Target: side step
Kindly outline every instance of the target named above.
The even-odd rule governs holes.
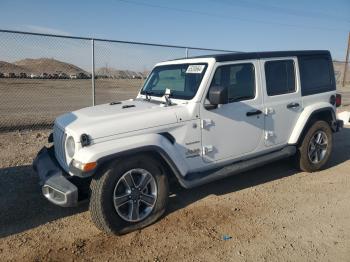
[[[227,165],[223,167],[208,171],[188,174],[185,178],[181,178],[180,183],[186,188],[190,188],[198,186],[217,180],[228,177],[235,174],[239,173],[256,168],[263,165],[294,155],[296,152],[296,146],[287,146],[281,150],[270,153],[250,159],[237,162]]]

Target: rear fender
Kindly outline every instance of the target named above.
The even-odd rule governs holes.
[[[321,102],[305,107],[300,115],[296,124],[289,139],[288,144],[297,144],[306,127],[314,116],[322,112],[327,112],[331,113],[332,121],[331,126],[336,119],[335,115],[335,111],[331,104],[330,104],[326,102]]]

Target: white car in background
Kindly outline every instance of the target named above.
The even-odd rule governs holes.
[[[37,74],[31,73],[30,78],[32,79],[36,79],[40,77],[37,75]]]

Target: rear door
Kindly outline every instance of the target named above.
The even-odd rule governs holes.
[[[277,58],[261,59],[260,61],[262,76],[264,99],[265,127],[265,145],[269,147],[274,146],[282,145],[287,143],[294,127],[303,109],[300,84],[298,66],[298,61],[296,57],[288,57],[284,58]]]

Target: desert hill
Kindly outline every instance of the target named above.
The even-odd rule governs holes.
[[[14,65],[19,66],[26,69],[24,72],[28,74],[34,73],[37,74],[46,73],[51,74],[58,73],[75,74],[81,73],[88,74],[86,71],[72,64],[71,64],[50,58],[46,58],[32,59],[27,58],[13,63]]]
[[[21,73],[25,73],[29,75],[33,73],[39,75],[43,73],[51,74],[55,74],[64,73],[68,75],[82,73],[89,76],[89,73],[79,67],[69,63],[50,58],[45,58],[33,59],[27,58],[22,60],[11,63],[3,61],[0,61],[0,73],[14,73],[17,75]],[[110,67],[102,67],[96,69],[95,75],[99,77],[106,78],[124,79],[141,78],[145,78],[149,72],[139,72],[128,70],[120,70]],[[344,62],[338,61],[333,61],[337,86],[340,86],[342,81],[344,69]],[[348,65],[347,76],[346,82],[348,86],[350,82],[350,65]]]
[[[26,72],[26,68],[10,63],[4,61],[0,61],[0,72],[3,73],[13,73],[18,74],[22,72]]]
[[[11,63],[3,61],[0,61],[0,73],[14,73],[17,75],[21,73],[26,73],[28,76],[33,73],[34,74],[39,75],[43,73],[51,74],[55,74],[64,73],[68,75],[82,73],[89,76],[89,73],[79,67],[72,64],[60,61],[55,59],[49,58],[43,58],[35,59],[28,58]],[[114,68],[101,67],[101,68],[96,69],[95,75],[99,77],[107,78],[126,79],[139,78],[143,78],[147,76],[148,72],[143,73],[129,70],[118,70]]]
[[[148,74],[148,72],[144,72],[144,73],[128,70],[119,70],[114,68],[108,67],[102,67],[97,69],[95,74],[98,76],[104,76],[110,78],[125,79],[129,79],[137,77],[143,78],[147,76]]]

